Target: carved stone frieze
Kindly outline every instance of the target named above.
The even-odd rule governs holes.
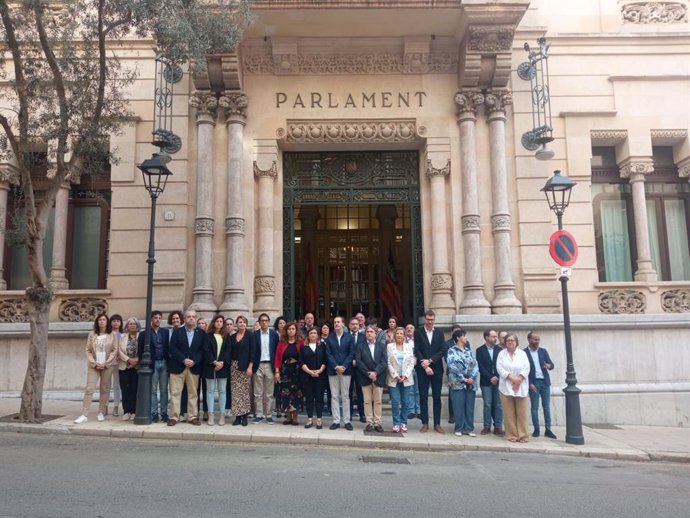
[[[444,177],[450,175],[451,166],[451,162],[448,158],[446,165],[440,168],[435,168],[432,163],[431,159],[427,159],[426,176],[430,178],[435,177]]]
[[[189,105],[197,110],[197,117],[204,115],[215,115],[218,105],[218,99],[213,92],[196,91],[189,97]]]
[[[498,214],[492,216],[491,219],[492,227],[492,231],[511,231],[511,216],[507,214]]]
[[[211,218],[197,218],[195,222],[195,226],[194,230],[196,235],[213,235],[214,231],[214,220]]]
[[[677,289],[665,291],[661,294],[661,303],[663,311],[670,313],[685,313],[690,312],[690,289],[686,288],[682,289]]]
[[[28,306],[26,300],[23,298],[13,298],[9,299],[0,300],[0,323],[19,323],[28,322]]]
[[[480,215],[464,215],[461,219],[462,225],[462,229],[463,233],[467,232],[480,231]]]
[[[433,292],[442,291],[451,291],[453,287],[453,283],[452,276],[447,273],[436,273],[432,275],[431,282],[431,287]]]
[[[2,164],[0,167],[0,183],[5,183],[16,186],[19,185],[20,179],[19,173],[16,168],[8,164]]]
[[[303,54],[295,55],[249,54],[243,57],[243,64],[245,72],[252,74],[269,74],[273,75],[298,74],[316,75],[335,74],[386,74],[453,73],[457,68],[457,55],[450,52],[433,52],[428,54],[418,53],[411,53],[399,55],[388,53],[340,54]]]
[[[487,26],[474,26],[470,27],[467,45],[467,50],[471,51],[493,53],[510,50],[512,46],[514,31],[513,27],[506,26],[485,25]]]
[[[590,130],[590,136],[593,141],[607,141],[618,142],[622,141],[626,139],[628,134],[626,130]]]
[[[478,90],[463,90],[456,93],[454,99],[457,108],[457,112],[460,117],[466,114],[471,114],[473,118],[476,117],[478,108],[485,102],[484,95]]]
[[[245,236],[245,218],[227,217],[225,221],[226,234],[231,235],[238,235]]]
[[[243,120],[247,117],[248,97],[244,92],[225,92],[218,98],[218,104],[225,112],[226,121],[232,121],[238,119]]]
[[[295,120],[287,122],[287,131],[278,131],[279,136],[284,135],[285,141],[292,143],[377,143],[414,142],[417,138],[417,131],[415,121],[406,119],[400,120],[338,120],[304,121]]]
[[[646,175],[654,172],[653,162],[651,158],[628,158],[620,166],[620,176],[623,178],[633,179],[633,177],[640,175]]]
[[[506,90],[489,91],[485,96],[484,102],[487,113],[489,115],[499,112],[505,112],[507,106],[512,104],[512,93]]]
[[[646,308],[646,297],[642,292],[635,290],[610,290],[599,293],[598,302],[599,309],[602,313],[617,314],[633,314],[644,313]]]
[[[66,322],[76,322],[93,321],[100,314],[107,313],[108,309],[108,302],[104,299],[85,297],[79,297],[75,298],[69,298],[61,301],[58,311],[59,320]]]
[[[265,170],[261,169],[256,161],[254,161],[253,166],[254,174],[256,178],[269,178],[273,179],[277,178],[277,165],[276,161],[273,161],[269,169]]]
[[[256,276],[254,283],[254,290],[256,295],[275,295],[275,280],[274,276]]]
[[[652,139],[662,140],[660,139],[672,140],[680,140],[684,139],[688,137],[688,130],[684,129],[654,129],[650,131]]]
[[[688,23],[688,5],[678,2],[637,2],[626,4],[621,6],[621,15],[624,23],[639,24],[665,24]]]

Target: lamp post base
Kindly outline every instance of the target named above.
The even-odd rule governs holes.
[[[576,445],[584,445],[584,439],[582,425],[579,396],[582,391],[575,386],[568,386],[564,389],[565,399],[566,423],[566,435],[565,439],[566,443]]]

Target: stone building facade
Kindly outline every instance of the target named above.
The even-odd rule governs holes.
[[[564,378],[565,364],[559,282],[547,245],[557,223],[539,189],[557,168],[577,182],[563,222],[581,246],[570,285],[574,351],[585,421],[689,426],[690,416],[690,283],[690,139],[690,28],[687,2],[635,2],[624,0],[463,0],[297,1],[255,0],[255,18],[236,53],[208,56],[208,73],[175,84],[173,129],[183,143],[169,166],[174,174],[159,202],[153,306],[165,311],[192,307],[202,314],[295,316],[313,310],[319,320],[360,310],[381,317],[389,313],[380,295],[393,272],[404,318],[417,319],[425,308],[435,309],[440,326],[458,322],[469,330],[472,344],[480,345],[484,327],[539,331]],[[65,185],[56,202],[49,263],[56,291],[47,390],[72,390],[81,386],[82,341],[96,308],[144,317],[149,200],[136,166],[150,155],[153,60],[150,41],[133,41],[126,58],[141,71],[132,95],[133,119],[109,142],[121,160],[88,186]],[[11,367],[0,376],[0,392],[18,391],[23,380],[27,326],[22,321],[21,253],[0,242],[0,354]],[[545,36],[551,45],[549,63],[555,158],[541,162],[522,143],[522,135],[533,126],[531,86],[515,72],[527,56],[523,46]],[[0,172],[0,208],[12,206],[12,167],[4,163]],[[561,391],[554,387],[557,421],[563,421]],[[85,248],[103,251],[98,258],[81,252]]]

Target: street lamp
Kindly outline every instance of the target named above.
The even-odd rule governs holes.
[[[584,441],[579,397],[581,390],[576,386],[577,382],[573,359],[572,348],[569,304],[567,283],[569,276],[561,275],[559,279],[561,283],[566,354],[567,362],[565,396],[566,424],[566,443],[577,445],[583,445]],[[562,176],[561,171],[556,170],[553,177],[549,178],[541,190],[545,195],[550,208],[557,216],[559,230],[563,230],[562,217],[570,201],[571,190],[576,184],[567,176]]]

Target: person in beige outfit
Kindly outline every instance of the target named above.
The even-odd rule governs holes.
[[[115,342],[107,315],[101,314],[94,320],[94,331],[89,334],[86,345],[87,371],[87,380],[83,403],[83,413],[73,422],[80,424],[88,422],[88,414],[97,380],[99,384],[99,406],[98,421],[104,421],[108,400],[113,369],[115,368],[118,352],[118,346]]]

